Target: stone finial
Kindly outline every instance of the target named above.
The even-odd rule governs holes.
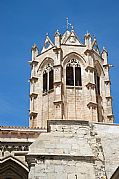
[[[38,48],[35,42],[32,46],[32,50],[36,50],[36,48]]]
[[[57,32],[56,30],[54,37],[59,36],[60,36],[59,30],[57,28]]]
[[[96,37],[94,34],[94,39],[92,43],[92,49],[96,44],[97,42]]]
[[[35,58],[38,54],[38,48],[36,44],[34,43],[32,47],[32,60],[36,59]]]
[[[104,64],[107,64],[108,62],[108,52],[106,48],[104,46],[101,54],[101,56],[104,60]]]
[[[87,32],[84,37],[85,41],[85,45],[90,49],[91,49],[91,36],[89,32],[87,30]]]
[[[90,33],[87,31],[86,35],[85,33],[85,38],[87,39],[91,37]]]
[[[61,40],[61,36],[58,30],[57,30],[54,36],[55,38],[55,45],[58,49],[60,46]]]
[[[104,52],[108,53],[108,51],[103,45],[103,50],[101,51],[106,51]]]

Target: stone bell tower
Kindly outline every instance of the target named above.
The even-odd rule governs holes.
[[[30,62],[31,67],[30,90],[30,128],[38,127],[47,128],[47,120],[62,120],[83,120],[96,122],[113,123],[114,118],[112,112],[112,98],[110,92],[110,85],[109,70],[110,66],[108,63],[108,53],[106,49],[102,49],[102,53],[100,53],[97,42],[96,37],[92,38],[88,32],[84,37],[84,43],[82,43],[76,34],[74,30],[68,31],[68,30],[62,35],[57,31],[54,36],[54,43],[52,42],[47,34],[42,50],[39,54],[38,49],[35,43],[32,47],[32,59]]]

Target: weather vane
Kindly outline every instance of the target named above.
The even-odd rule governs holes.
[[[66,19],[66,28],[68,31],[69,27],[70,26],[72,30],[74,30],[74,26],[70,23],[69,22],[68,16]]]

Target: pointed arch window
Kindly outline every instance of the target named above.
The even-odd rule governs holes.
[[[53,69],[51,68],[49,68],[49,70],[43,72],[43,93],[44,93],[53,89],[54,88],[53,83],[54,80],[53,75],[54,77]]]
[[[81,72],[81,68],[79,64],[78,64],[76,60],[72,59],[74,60],[71,60],[71,63],[68,63],[66,67],[66,85],[73,86],[82,86]]]

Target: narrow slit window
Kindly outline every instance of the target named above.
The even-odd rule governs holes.
[[[101,77],[97,76],[97,91],[100,96],[100,78]]]
[[[47,73],[44,73],[43,76],[43,92],[47,92]]]
[[[49,73],[49,90],[53,89],[53,71],[52,69]]]
[[[79,67],[75,67],[75,86],[82,86],[81,73],[81,68]]]
[[[96,89],[96,93],[100,95],[100,78],[96,72],[95,73],[94,75],[95,79]]]
[[[73,67],[66,67],[66,85],[74,86],[74,78],[73,71]]]

